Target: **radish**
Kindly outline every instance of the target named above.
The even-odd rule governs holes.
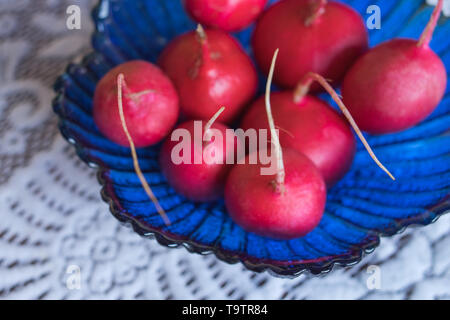
[[[169,226],[171,223],[164,210],[148,184],[140,168],[137,154],[135,144],[132,137],[127,125],[127,121],[125,118],[124,106],[123,101],[123,90],[125,82],[124,79],[124,74],[120,73],[117,77],[117,101],[119,117],[120,122],[122,131],[126,138],[130,147],[133,160],[134,169],[144,189],[144,190],[155,206],[156,209],[166,225]]]
[[[160,153],[160,161],[161,170],[171,186],[179,193],[192,201],[203,202],[216,200],[222,196],[226,177],[231,167],[229,163],[233,163],[235,151],[237,147],[238,140],[233,135],[231,140],[227,134],[228,127],[220,123],[215,121],[225,108],[221,108],[207,123],[200,121],[188,121],[183,123],[177,127],[172,134],[173,139],[174,133],[183,129],[188,133],[189,141],[184,141],[190,149],[182,149],[184,161],[180,163],[175,163],[174,157],[179,155],[174,153],[179,152],[177,146],[178,142],[168,138],[164,143]]]
[[[129,142],[122,128],[119,112],[116,107],[118,103],[117,96],[117,78],[119,74],[124,74],[127,83],[124,82],[123,110],[128,122],[130,133],[136,147],[144,147],[156,144],[168,134],[177,121],[179,110],[179,102],[177,93],[170,79],[156,66],[144,61],[136,60],[121,64],[108,72],[99,82],[95,90],[93,104],[93,116],[96,124],[101,133],[114,142],[123,146],[129,146]]]
[[[354,130],[362,143],[371,157],[374,161],[392,180],[396,180],[389,170],[380,162],[369,145],[351,114],[339,96],[326,79],[319,75],[315,73],[308,73],[304,78],[298,85],[294,93],[294,99],[296,103],[302,103],[303,100],[308,98],[307,94],[310,90],[310,88],[313,82],[317,82],[327,91],[338,106],[347,120]],[[335,159],[335,161],[339,161],[339,159]]]
[[[285,146],[301,152],[311,159],[321,172],[329,188],[343,177],[350,167],[355,153],[356,146],[354,137],[349,125],[332,107],[325,102],[313,96],[307,95],[313,81],[317,81],[333,98],[341,109],[348,120],[358,134],[361,140],[376,163],[393,179],[391,174],[378,160],[360,132],[356,123],[334,90],[323,77],[315,73],[308,73],[294,91],[282,91],[273,94],[272,99],[274,107],[274,113],[280,132],[280,142]],[[242,120],[241,126],[244,130],[249,129],[269,129],[264,114],[264,97],[260,97],[252,106]]]
[[[360,55],[368,49],[368,37],[363,20],[357,12],[345,4],[324,0],[281,0],[264,12],[258,21],[251,41],[256,60],[264,72],[268,72],[270,65],[272,54],[276,48],[280,49],[279,63],[273,80],[282,87],[294,88],[300,79],[310,72],[315,72],[333,81],[333,84],[338,85],[348,69]],[[317,86],[313,90],[321,88]]]
[[[275,128],[270,105],[270,90],[273,73],[278,51],[276,51],[272,63],[266,89],[266,110],[271,133],[276,159],[276,177],[261,174],[262,164],[250,164],[249,155],[245,160],[245,164],[237,165],[232,169],[226,182],[225,191],[225,204],[232,219],[246,230],[264,236],[280,239],[291,239],[304,236],[317,226],[323,214],[326,198],[326,188],[325,183],[319,171],[307,157],[289,148],[282,149]]]
[[[282,145],[302,153],[312,160],[322,174],[328,187],[332,186],[347,172],[351,165],[355,154],[356,145],[354,136],[349,125],[340,115],[325,102],[313,96],[307,96],[296,102],[293,90],[273,93],[271,97],[274,117],[280,130],[280,141]],[[268,129],[267,119],[264,110],[264,96],[254,102],[244,117],[240,127],[245,130],[252,128],[257,129]]]
[[[161,55],[159,63],[162,68],[173,81],[179,93],[181,109],[184,115],[191,119],[208,120],[216,113],[218,104],[228,106],[221,117],[221,122],[228,123],[234,120],[241,110],[253,97],[257,88],[257,73],[250,59],[241,48],[237,41],[223,31],[211,29],[206,31],[199,25],[197,32],[190,32],[180,36],[170,43]]]
[[[239,31],[252,23],[263,10],[268,0],[184,0],[186,9],[192,18],[196,21],[208,27],[214,27],[229,32]]]
[[[349,71],[343,82],[342,93],[345,103],[358,123],[361,129],[373,134],[381,134],[392,133],[404,130],[415,125],[427,117],[437,106],[445,94],[447,82],[447,76],[444,64],[438,56],[430,49],[429,45],[443,6],[443,0],[440,0],[437,5],[428,24],[419,41],[411,39],[394,39],[380,44],[361,57]]]

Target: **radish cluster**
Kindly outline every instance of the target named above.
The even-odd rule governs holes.
[[[430,49],[429,44],[442,9],[443,0],[439,1],[420,39],[393,39],[372,49],[368,49],[368,35],[361,17],[351,8],[338,2],[323,0],[281,0],[263,11],[268,0],[184,0],[188,15],[204,26],[175,38],[164,50],[156,65],[145,61],[130,61],[114,68],[101,79],[95,90],[93,113],[99,131],[115,143],[130,147],[135,169],[144,189],[167,225],[171,223],[140,170],[136,147],[149,147],[162,142],[159,159],[161,170],[170,185],[181,195],[192,201],[205,202],[224,198],[227,210],[233,220],[247,231],[277,239],[291,239],[305,236],[320,223],[325,206],[327,190],[345,175],[351,166],[356,148],[355,132],[377,165],[394,180],[394,176],[380,162],[360,131],[376,134],[397,132],[412,127],[427,117],[441,101],[447,84],[446,70],[440,58]],[[256,21],[251,43],[257,64],[268,76],[265,95],[255,99],[258,83],[257,70],[248,55],[228,32],[241,30]],[[259,140],[257,149],[248,148],[232,131],[235,125],[244,130],[254,129],[269,133],[268,140]],[[261,174],[267,166],[255,155],[263,150],[271,156],[276,171],[268,175]],[[341,113],[312,94],[325,90],[337,104]],[[280,91],[271,93],[272,79],[280,87]],[[333,88],[342,82],[342,99]],[[180,148],[181,141],[188,148]]]

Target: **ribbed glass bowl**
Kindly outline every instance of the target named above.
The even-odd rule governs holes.
[[[56,95],[53,106],[58,116],[61,133],[75,147],[80,158],[97,169],[103,199],[109,204],[112,213],[120,221],[130,223],[136,232],[142,235],[155,237],[159,243],[171,247],[182,245],[192,252],[205,254],[210,253],[229,263],[241,262],[249,269],[256,271],[268,270],[276,275],[295,276],[307,269],[314,274],[330,271],[335,264],[347,266],[359,262],[363,255],[374,250],[379,243],[380,236],[394,235],[410,225],[425,225],[433,222],[450,208],[450,100],[449,89],[439,107],[428,119],[412,129],[396,134],[367,137],[378,156],[397,178],[396,182],[391,181],[372,161],[360,144],[351,171],[328,193],[326,210],[320,225],[305,237],[287,241],[277,241],[246,232],[232,221],[226,211],[223,200],[207,204],[194,203],[177,194],[167,183],[160,170],[157,159],[159,146],[139,150],[140,163],[147,179],[173,224],[166,227],[143,190],[134,171],[130,150],[112,143],[98,131],[92,117],[92,99],[97,81],[111,68],[127,60],[144,59],[154,62],[165,45],[175,36],[185,31],[194,29],[195,25],[186,15],[179,0],[102,0],[93,12],[96,31],[93,36],[94,51],[79,64],[71,64],[55,84]],[[366,8],[376,3],[381,9],[382,25],[380,30],[369,30],[371,46],[397,36],[418,38],[431,14],[432,8],[425,5],[423,0],[345,0],[367,19]],[[431,45],[450,70],[450,22],[447,18],[437,29]],[[235,35],[250,54],[249,39],[251,32],[251,28]],[[261,86],[265,82],[261,76]]]

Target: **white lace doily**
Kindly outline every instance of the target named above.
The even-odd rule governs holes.
[[[392,238],[383,238],[379,248],[353,268],[335,270],[329,275],[318,277],[303,275],[295,279],[283,279],[247,271],[240,264],[229,265],[218,260],[213,256],[202,256],[188,253],[185,249],[170,249],[158,245],[156,241],[141,238],[129,229],[120,225],[108,211],[107,205],[101,201],[94,171],[78,160],[73,148],[64,141],[57,129],[57,120],[51,109],[52,83],[68,62],[90,50],[90,34],[92,27],[89,20],[91,0],[0,0],[0,299],[115,299],[119,298],[166,299],[228,299],[304,299],[361,299],[450,298],[450,215],[442,217],[438,223],[419,229],[413,229]],[[82,30],[66,30],[66,9],[71,3],[81,6]]]

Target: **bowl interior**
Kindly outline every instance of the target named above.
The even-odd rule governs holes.
[[[134,171],[129,149],[121,147],[104,138],[95,126],[92,116],[92,99],[97,81],[111,68],[127,60],[142,59],[154,62],[165,45],[178,34],[195,28],[195,24],[188,18],[178,0],[104,0],[92,11],[97,30],[93,36],[94,51],[79,64],[71,64],[55,85],[57,96],[54,101],[54,110],[59,115],[61,133],[75,146],[80,157],[88,163],[98,168],[103,197],[110,205],[111,211],[119,220],[130,223],[138,233],[149,236],[154,235],[160,243],[170,246],[183,245],[192,251],[202,253],[214,252],[219,258],[229,262],[241,261],[249,268],[256,271],[269,270],[278,275],[294,276],[305,270],[318,273],[330,270],[335,263],[349,265],[358,262],[364,252],[370,252],[379,244],[379,235],[392,235],[412,224],[429,224],[449,209],[450,171],[450,100],[449,89],[437,110],[423,122],[414,128],[400,133],[381,136],[366,136],[380,160],[396,175],[397,181],[393,182],[375,165],[360,143],[352,168],[344,178],[328,192],[326,211],[320,225],[305,237],[287,241],[277,241],[246,232],[229,218],[222,200],[206,204],[193,203],[176,193],[166,182],[159,169],[157,158],[159,146],[138,150],[140,164],[148,181],[172,222],[170,226],[165,225],[146,195]],[[364,19],[369,18],[365,11],[369,5],[376,4],[381,8],[382,28],[369,31],[371,47],[393,37],[419,37],[433,10],[420,0],[362,1],[342,0],[359,11]],[[450,71],[450,20],[444,19],[436,30],[431,46],[440,56]],[[251,56],[249,41],[252,27],[235,35]],[[261,90],[265,80],[261,74]],[[325,94],[322,99],[332,102]]]

